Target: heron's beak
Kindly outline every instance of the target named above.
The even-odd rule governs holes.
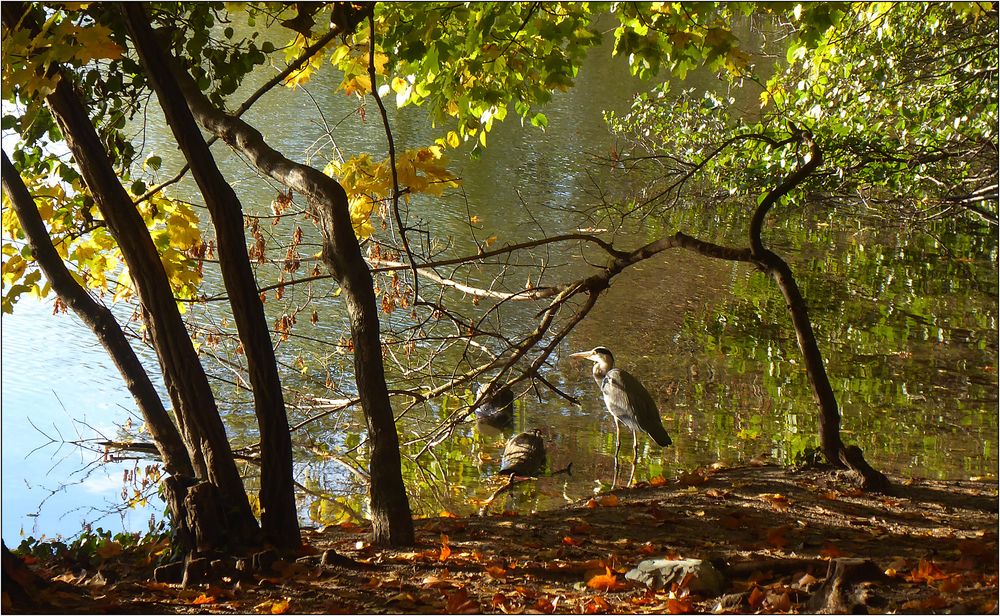
[[[590,359],[592,355],[592,351],[581,351],[583,352],[578,352],[570,354],[569,357],[574,358]]]

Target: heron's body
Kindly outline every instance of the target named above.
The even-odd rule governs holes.
[[[637,432],[644,432],[660,446],[665,447],[671,444],[671,439],[664,427],[656,403],[647,389],[630,373],[614,367],[614,357],[606,347],[597,347],[591,350],[570,355],[588,359],[594,363],[592,374],[600,389],[607,409],[614,418],[616,447],[615,456],[615,473],[614,484],[617,480],[618,468],[617,461],[621,443],[619,423],[623,424],[633,432],[633,476],[638,456]]]
[[[514,397],[508,385],[502,385],[493,396],[485,398],[475,410],[475,414],[478,422],[498,429],[510,428],[513,424],[513,407]],[[478,395],[482,395],[484,387],[480,387]]]
[[[602,392],[606,407],[616,420],[622,423],[635,433],[639,431],[646,432],[661,448],[670,445],[672,441],[662,424],[657,406],[651,395],[636,378],[624,370],[613,368],[598,377],[599,364],[595,364],[594,376]]]
[[[537,476],[543,471],[546,463],[545,445],[538,429],[528,432],[523,432],[512,437],[507,443],[503,453],[503,460],[499,473],[527,477]]]

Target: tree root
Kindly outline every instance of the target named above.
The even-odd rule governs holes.
[[[857,445],[843,446],[839,452],[839,461],[849,469],[854,474],[861,489],[867,492],[873,492],[889,494],[894,491],[893,485],[884,474],[870,466],[864,458],[862,451]]]

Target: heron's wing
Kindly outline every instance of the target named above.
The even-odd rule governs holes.
[[[612,369],[606,375],[602,383],[602,392],[609,411],[633,430],[643,430],[661,446],[668,446],[672,442],[662,424],[658,409],[651,395],[639,381],[629,373],[619,369]]]

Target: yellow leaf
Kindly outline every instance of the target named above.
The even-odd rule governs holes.
[[[377,51],[374,55],[373,62],[375,69],[376,74],[385,74],[385,67],[388,61],[388,56],[385,54]]]
[[[351,49],[349,45],[344,44],[337,47],[331,55],[330,61],[334,66],[338,66],[340,62],[349,56]]]
[[[361,74],[344,81],[341,86],[347,95],[356,94],[366,94],[371,91],[371,83],[370,79],[367,75]]]
[[[392,79],[390,84],[393,91],[398,93],[403,91],[407,89],[409,85],[407,81],[397,76]]]
[[[306,63],[302,68],[288,75],[283,82],[285,86],[293,89],[300,85],[308,83],[311,79],[314,69],[310,63]]]
[[[290,602],[287,598],[279,601],[276,601],[271,605],[270,610],[271,614],[283,614],[287,613],[290,608]]]
[[[110,39],[111,29],[98,23],[93,23],[76,34],[78,48],[74,56],[81,64],[96,59],[109,59],[114,60],[123,56],[124,49]]]
[[[460,139],[458,134],[454,131],[449,131],[446,138],[446,141],[449,146],[453,148],[457,148],[460,144]]]

